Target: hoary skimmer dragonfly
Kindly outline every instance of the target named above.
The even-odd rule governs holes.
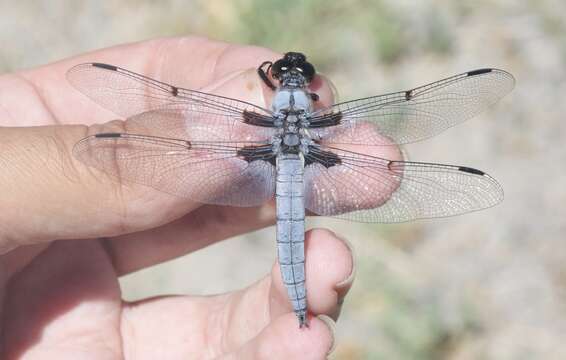
[[[213,94],[178,87],[108,64],[88,63],[75,66],[68,73],[68,79],[77,89],[105,108],[128,118],[123,132],[99,133],[82,139],[74,148],[74,155],[83,162],[125,181],[143,184],[165,192],[188,198],[202,203],[246,207],[257,206],[275,198],[277,213],[277,246],[281,273],[300,326],[307,325],[307,308],[304,257],[305,209],[314,214],[362,222],[401,222],[417,219],[450,216],[491,207],[502,200],[504,194],[499,184],[486,173],[469,167],[405,161],[374,156],[371,149],[395,146],[425,139],[476,115],[500,99],[514,87],[513,75],[498,69],[486,68],[467,72],[409,90],[344,102],[317,109],[318,96],[308,89],[316,71],[302,53],[290,52],[276,62],[263,62],[256,70],[264,83],[275,92],[270,108]]]

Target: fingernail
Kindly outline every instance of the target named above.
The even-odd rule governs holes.
[[[336,344],[335,338],[336,328],[336,323],[329,317],[325,315],[318,315],[317,318],[321,320],[328,328],[331,334],[332,339],[332,343],[330,348],[327,353],[327,355],[329,355],[335,350]]]
[[[356,276],[356,271],[357,267],[356,262],[356,258],[352,244],[345,238],[339,234],[335,234],[338,239],[343,242],[349,251],[351,258],[352,268],[350,273],[345,279],[341,281],[336,284],[335,288],[338,292],[339,301],[343,301],[344,296],[345,296],[352,284]]]
[[[336,321],[341,313],[343,303],[346,296],[349,291],[356,276],[356,270],[357,268],[355,260],[356,258],[354,252],[353,247],[350,242],[343,237],[336,234],[336,237],[343,242],[349,251],[351,257],[351,261],[352,267],[350,274],[343,280],[339,282],[335,285],[335,289],[337,296],[337,306],[334,312],[330,314]]]

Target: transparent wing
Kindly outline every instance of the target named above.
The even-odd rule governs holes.
[[[227,121],[222,117],[218,118],[191,112],[183,107],[169,106],[170,107],[145,112],[128,118],[125,124],[129,132],[138,133],[171,138],[179,138],[191,141],[246,142],[265,142],[270,140],[274,134],[274,129],[249,125],[237,121],[233,122]]]
[[[273,132],[272,128],[253,126],[249,122],[272,122],[273,112],[250,103],[229,98],[173,86],[124,69],[112,65],[97,63],[88,63],[75,66],[68,71],[67,78],[74,87],[100,105],[123,117],[127,117],[157,109],[169,109],[183,115],[185,120],[192,122],[198,122],[202,126],[230,128],[234,131],[222,131],[226,135],[255,132],[255,137],[269,138]],[[226,138],[226,140],[244,140],[242,139]]]
[[[306,208],[319,215],[336,217],[359,222],[382,222],[386,223],[401,222],[418,219],[452,216],[491,207],[503,200],[503,192],[499,184],[490,176],[478,170],[467,167],[415,162],[393,161],[331,147],[321,147],[321,150],[332,152],[340,162],[333,166],[326,167],[319,163],[312,163],[305,168],[305,196]],[[307,156],[319,156],[316,152]]]
[[[149,130],[138,124],[145,124],[148,119],[154,119],[159,112],[148,112],[132,118],[126,122],[126,132],[115,132],[99,133],[85,138],[76,144],[73,150],[75,156],[87,165],[100,169],[120,181],[137,183],[149,186],[161,191],[204,203],[235,206],[254,206],[264,203],[273,197],[275,184],[275,168],[270,162],[252,158],[262,154],[258,152],[241,152],[246,149],[262,147],[269,151],[270,143],[259,141],[206,141],[183,138],[170,138],[148,134]]]
[[[314,127],[324,125],[328,126],[312,129],[313,138],[331,143],[334,136],[340,137],[343,144],[367,145],[385,145],[410,143],[436,135],[446,129],[475,116],[510,92],[514,85],[514,77],[507,72],[497,69],[480,69],[454,76],[409,90],[344,102],[316,111],[311,115],[310,120]]]

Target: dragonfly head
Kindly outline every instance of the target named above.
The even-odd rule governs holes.
[[[271,73],[273,78],[279,81],[282,86],[297,87],[303,87],[308,85],[313,79],[315,74],[315,67],[307,61],[304,54],[296,52],[287,52],[282,59],[280,59],[273,63],[271,67]]]

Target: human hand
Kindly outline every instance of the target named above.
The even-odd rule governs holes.
[[[232,96],[265,106],[268,93],[254,72],[242,71],[281,56],[263,48],[235,46],[199,38],[177,38],[151,41],[105,49],[42,67],[0,77],[0,173],[0,245],[1,353],[3,359],[29,358],[48,359],[97,359],[130,358],[140,359],[211,358],[324,358],[333,344],[332,320],[337,318],[342,300],[352,283],[353,261],[348,245],[326,229],[307,232],[305,250],[309,309],[312,315],[326,315],[323,321],[311,316],[309,329],[299,329],[276,263],[269,275],[243,290],[215,296],[167,296],[130,303],[121,300],[118,277],[154,264],[186,254],[218,241],[272,224],[274,220],[273,203],[257,208],[233,208],[198,204],[135,184],[124,184],[75,160],[70,153],[73,145],[88,133],[87,125],[116,119],[116,115],[99,107],[70,86],[65,78],[66,70],[79,63],[94,61],[114,64],[179,86]],[[319,82],[317,91],[323,103],[331,101],[328,86]]]

